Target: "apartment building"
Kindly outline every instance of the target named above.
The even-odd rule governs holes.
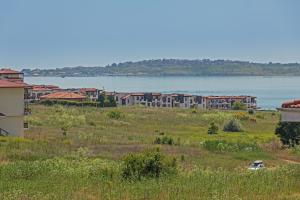
[[[29,97],[30,101],[36,101],[40,100],[40,97],[46,95],[56,92],[58,92],[62,90],[62,89],[57,86],[51,85],[32,85],[28,92],[29,93]]]
[[[0,80],[7,80],[13,82],[23,82],[24,80],[24,74],[21,72],[10,69],[0,69]]]
[[[14,82],[6,80],[0,80],[0,100],[1,98],[0,105],[0,135],[20,136],[24,136],[24,124],[25,106],[24,97],[26,84],[19,82]]]
[[[204,106],[206,109],[222,109],[227,110],[232,109],[232,107],[235,102],[240,102],[246,105],[247,108],[257,108],[256,97],[250,96],[206,96],[208,97],[204,97],[205,101]]]
[[[202,96],[186,94],[173,94],[151,93],[118,93],[114,92],[108,94],[114,97],[118,106],[137,105],[144,105],[150,107],[167,107],[180,108],[184,108],[188,109],[188,108],[211,109],[232,109],[233,102],[240,102],[245,104],[247,108],[257,108],[256,101],[256,97],[248,96]]]
[[[98,98],[102,91],[102,90],[94,88],[69,88],[67,89],[63,89],[63,91],[68,92],[77,93],[75,94],[83,95],[87,97],[87,100],[94,101],[98,101]]]
[[[284,122],[300,122],[300,99],[296,100],[295,100],[284,102],[281,107],[282,108],[278,108],[279,111],[281,111],[281,121]]]

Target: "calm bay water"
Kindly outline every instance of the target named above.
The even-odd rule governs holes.
[[[68,77],[64,78],[54,77],[26,77],[25,82],[33,84],[50,84],[57,85],[63,88],[89,87],[104,88],[108,91],[129,92],[151,92],[174,93],[184,93],[202,95],[252,95],[258,97],[258,103],[261,108],[266,109],[274,109],[280,106],[283,101],[287,100],[300,98],[300,77],[220,77],[132,77],[102,76],[100,77]]]

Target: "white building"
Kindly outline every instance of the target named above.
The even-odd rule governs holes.
[[[26,85],[23,83],[19,83],[13,82],[6,80],[0,80],[0,131],[1,135],[23,136],[24,134],[24,114],[25,109],[24,96],[24,89]]]
[[[296,100],[292,101],[284,102],[281,107],[277,109],[281,111],[281,121],[284,122],[300,122],[300,100]]]

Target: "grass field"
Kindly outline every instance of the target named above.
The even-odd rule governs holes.
[[[215,111],[147,108],[143,107],[103,108],[48,107],[37,105],[32,105],[32,114],[25,119],[30,122],[30,129],[26,131],[25,138],[0,138],[0,199],[274,199],[300,199],[300,149],[282,149],[279,142],[274,133],[280,115],[276,112],[260,112],[250,115],[244,111]],[[122,158],[129,153],[141,152],[153,148],[160,148],[163,153],[176,159],[178,164],[178,173],[157,178],[147,178],[137,181],[124,180],[121,176],[121,172],[123,164]],[[222,131],[223,124],[233,118],[239,118],[245,131],[238,133],[226,133]],[[251,172],[246,169],[253,160],[262,159],[267,166],[266,170]],[[213,121],[221,128],[217,135],[207,135],[208,124]],[[158,137],[165,137],[172,138],[174,144],[170,145],[153,144]],[[73,122],[66,125],[61,119]],[[62,130],[65,126],[69,127]]]

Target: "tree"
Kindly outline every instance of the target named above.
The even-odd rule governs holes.
[[[241,102],[237,102],[239,101],[235,102],[232,104],[232,109],[235,110],[246,110],[247,108],[246,104],[245,104]]]
[[[209,135],[213,134],[217,134],[219,129],[217,125],[213,122],[211,122],[208,129],[208,134],[211,134]]]
[[[275,133],[278,137],[280,137],[281,142],[285,145],[288,145],[289,147],[293,147],[300,144],[300,122],[279,122],[276,128]]]

